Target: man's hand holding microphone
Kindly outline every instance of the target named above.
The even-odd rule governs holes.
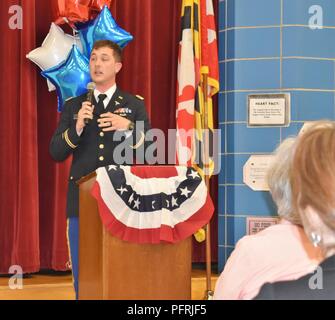
[[[93,97],[95,86],[95,82],[90,82],[87,86],[87,99],[83,102],[80,110],[79,111],[77,116],[76,129],[78,135],[82,135],[81,134],[86,124],[88,124],[92,121],[93,117],[94,107],[93,101]],[[98,120],[98,125],[103,131],[124,130],[133,130],[134,124],[129,120],[125,118],[110,112],[100,114],[100,118]]]
[[[91,120],[92,122],[93,116],[94,107],[93,102],[93,97],[95,86],[95,82],[91,82],[87,84],[87,91],[88,89],[87,96],[87,100],[83,102],[80,110],[79,111],[77,116],[76,129],[78,135],[81,135],[82,131],[86,124],[89,124]]]

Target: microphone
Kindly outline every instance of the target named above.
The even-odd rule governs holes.
[[[87,98],[85,99],[93,105],[93,100],[94,90],[96,86],[94,82],[89,82],[86,87],[88,91],[87,94]],[[91,119],[87,118],[85,118],[84,122],[86,123],[84,124],[89,124],[91,121]]]

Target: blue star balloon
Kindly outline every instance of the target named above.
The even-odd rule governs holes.
[[[78,47],[74,45],[71,50],[67,59],[56,66],[41,72],[42,76],[43,76],[52,82],[56,88],[58,97],[58,111],[61,112],[63,108],[63,105],[67,98],[78,96],[86,92],[87,91],[86,87],[88,82],[90,82],[89,62],[87,58],[79,51]]]
[[[115,21],[112,15],[107,6],[104,6],[103,10],[100,13],[96,18],[87,22],[83,23],[77,23],[76,26],[83,46],[84,54],[89,58],[94,42],[98,40],[110,40],[118,44],[122,49],[133,39],[132,35],[118,26]]]

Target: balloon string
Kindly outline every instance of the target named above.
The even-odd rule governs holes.
[[[73,36],[73,44],[76,45],[77,45],[77,41],[76,41],[77,39],[76,38],[78,34],[78,30],[72,26],[72,25],[66,17],[63,17],[63,20],[71,27]]]
[[[71,24],[69,20],[65,17],[63,17],[63,19],[71,28],[73,32],[73,35],[76,35],[78,32],[76,28],[75,29],[74,25]]]

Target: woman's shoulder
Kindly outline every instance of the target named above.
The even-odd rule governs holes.
[[[278,239],[290,237],[290,235],[294,235],[298,232],[299,234],[300,227],[289,222],[287,224],[286,220],[283,224],[282,222],[268,227],[262,230],[257,233],[251,235],[247,235],[243,237],[237,242],[236,247],[244,248],[249,247],[254,247],[258,245],[263,248],[270,245],[275,241],[278,241]]]

